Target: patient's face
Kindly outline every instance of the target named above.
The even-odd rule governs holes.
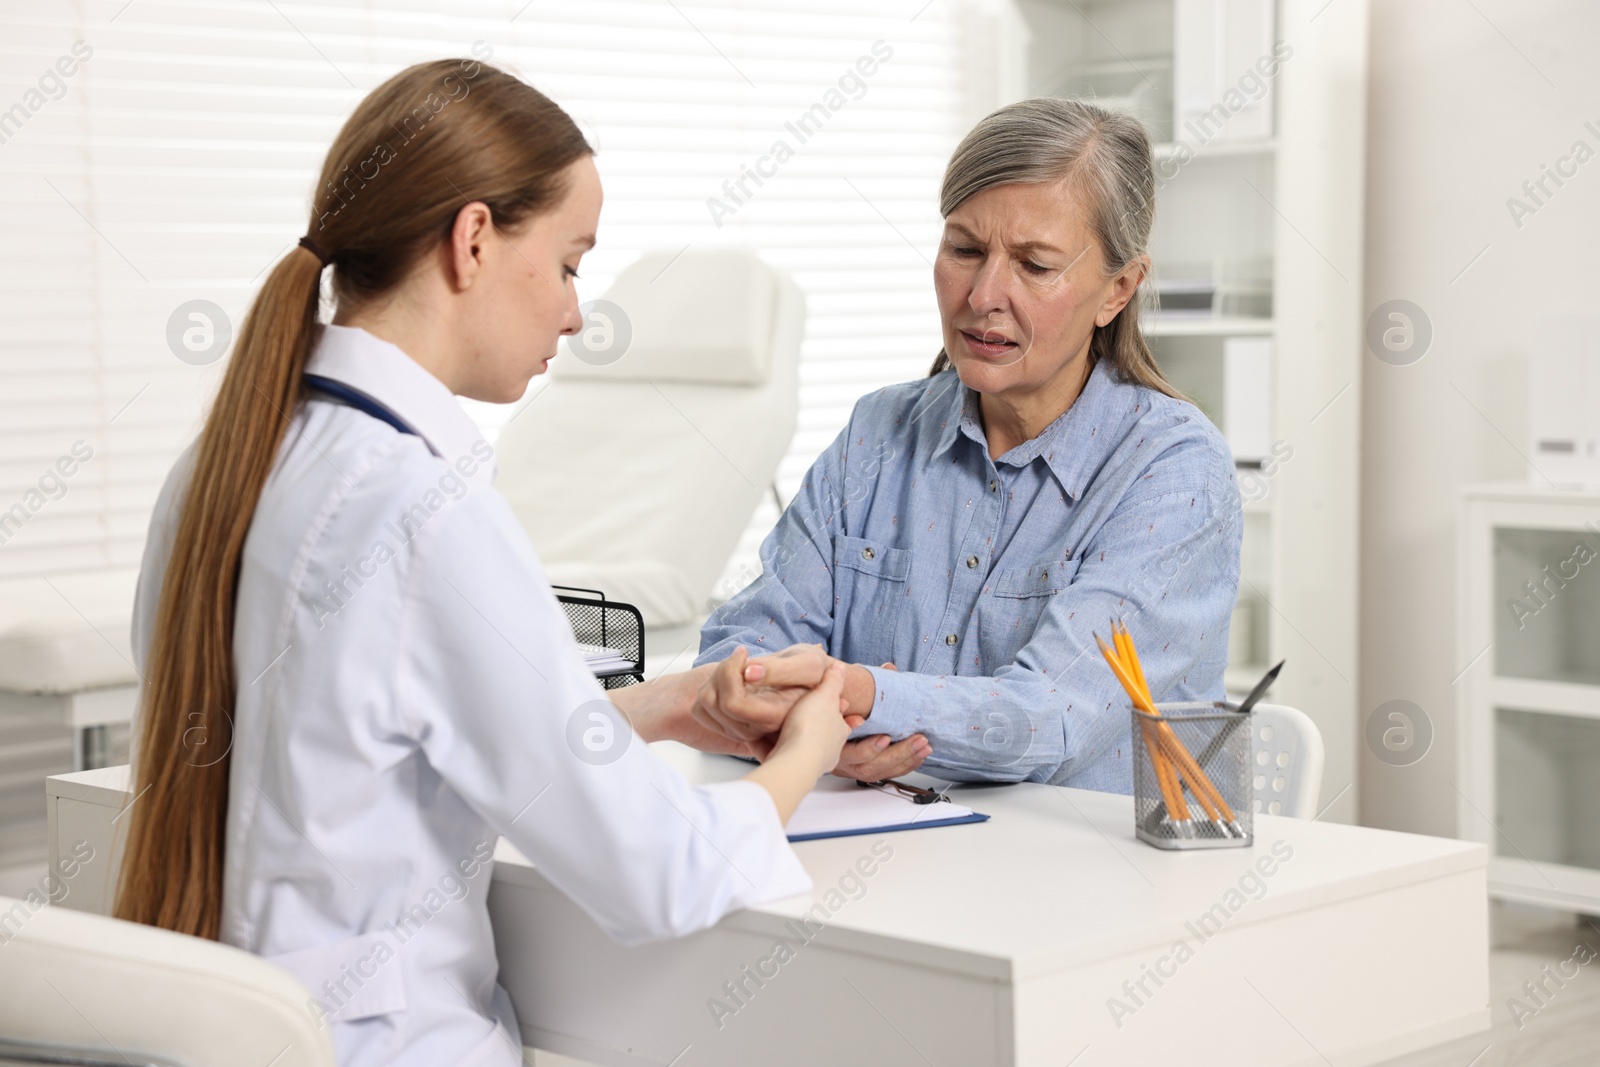
[[[1076,193],[1065,181],[1048,183],[1014,183],[990,187],[968,198],[947,217],[934,271],[945,348],[962,381],[977,392],[998,395],[1027,393],[1055,387],[1068,378],[1081,385],[1089,343],[1096,322],[1108,322],[1127,300],[1118,298],[1116,279],[1105,278],[1101,246],[1090,229]]]

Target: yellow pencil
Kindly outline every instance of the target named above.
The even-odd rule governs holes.
[[[1207,814],[1222,832],[1227,833],[1225,823],[1232,821],[1232,813],[1214,785],[1194,761],[1169,726],[1163,724],[1158,728],[1164,739],[1182,751],[1175,759],[1191,781],[1191,788]],[[1124,664],[1152,707],[1154,702],[1129,630],[1120,620],[1112,619],[1111,626]]]
[[[1144,677],[1131,636],[1125,627],[1112,620],[1114,648],[1096,634],[1095,638],[1103,656],[1136,707],[1157,719],[1154,732],[1159,742],[1151,751],[1162,754],[1173,763],[1173,779],[1181,774],[1219,833],[1231,837],[1230,824],[1235,833],[1242,835],[1231,809],[1156,708]],[[1175,810],[1169,799],[1169,811]],[[1178,789],[1181,804],[1181,783]]]
[[[1114,619],[1112,622],[1114,634],[1120,634],[1124,651],[1124,658],[1131,669],[1130,673],[1148,698],[1154,699],[1151,693],[1129,631],[1124,623]]]
[[[1147,750],[1171,820],[1179,833],[1192,833],[1192,820],[1182,794],[1182,787],[1174,767],[1170,766],[1157,732],[1147,720],[1141,720],[1141,726]],[[1103,656],[1137,708],[1152,716],[1156,715],[1149,697],[1133,680],[1131,673],[1119,654],[1123,639],[1113,630],[1113,636],[1119,647],[1115,649],[1106,643],[1098,634],[1093,635]]]
[[[1176,769],[1161,744],[1159,733],[1148,720],[1141,720],[1141,731],[1168,808],[1175,820],[1192,826],[1187,804],[1183,796],[1183,786]],[[1147,705],[1153,708],[1153,701],[1129,633],[1113,618],[1111,628],[1118,658],[1144,697]],[[1208,811],[1208,816],[1215,818],[1214,813]]]
[[[1160,748],[1158,737],[1148,722],[1141,720],[1141,727],[1146,748],[1149,753],[1167,808],[1176,822],[1192,827],[1191,815],[1183,795],[1183,788],[1175,769]]]

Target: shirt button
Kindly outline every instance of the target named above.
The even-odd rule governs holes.
[[[966,564],[969,568],[976,568],[979,563],[979,559],[975,554],[967,559]]]
[[[871,560],[875,558],[875,551],[869,547],[863,549],[862,555],[864,559]]]
[[[988,484],[989,489],[991,492],[996,491],[997,487],[997,483],[995,480],[991,479]]]
[[[958,634],[952,633],[947,635],[945,640],[947,645],[955,645],[958,641]]]

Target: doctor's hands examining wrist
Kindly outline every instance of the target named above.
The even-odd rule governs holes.
[[[839,710],[846,666],[835,661],[827,666],[820,682],[797,701],[784,719],[772,748],[762,765],[743,778],[763,787],[771,796],[780,821],[786,823],[820,777],[836,764],[851,727]]]
[[[819,645],[795,645],[776,654],[747,660],[742,647],[716,668],[699,692],[693,716],[709,732],[719,732],[757,749],[770,742],[771,735],[754,733],[779,722],[823,669],[842,670],[840,710],[849,731],[868,719],[877,693],[872,672],[862,665],[844,663],[826,654]],[[918,733],[897,741],[883,733],[843,742],[831,774],[873,782],[899,776],[919,768],[932,751],[928,738]],[[882,668],[895,671],[893,663],[883,663]]]
[[[869,717],[877,693],[872,673],[862,665],[844,663],[826,654],[820,645],[793,645],[779,653],[748,660],[742,647],[720,664],[699,691],[694,718],[708,729],[757,747],[770,742],[771,734],[755,735],[783,718],[825,669],[841,668],[841,712],[848,730],[853,730]],[[884,733],[844,742],[831,772],[836,775],[874,782],[914,771],[931,753],[931,743],[919,733],[896,742]],[[882,668],[895,670],[893,663],[883,663]]]
[[[821,681],[831,660],[817,645],[796,645],[779,653],[752,659],[742,647],[727,659],[610,692],[609,697],[628,718],[635,732],[645,741],[674,740],[704,751],[762,758],[770,751],[790,710]]]
[[[615,691],[611,697],[628,716],[636,732],[646,741],[672,739],[704,751],[766,760],[773,753],[791,716],[833,673],[838,675],[836,710],[843,727],[832,763],[818,771],[871,782],[899,776],[917,769],[932,752],[928,739],[919,733],[896,741],[884,733],[847,741],[848,734],[868,718],[877,691],[872,675],[865,667],[836,660],[817,645],[795,645],[776,653],[752,658],[742,646],[724,661],[661,677],[648,684]],[[815,715],[815,706],[827,698],[814,696],[805,713]],[[893,663],[881,667],[894,671]]]
[[[794,705],[824,679],[825,671],[836,662],[818,645],[796,644],[780,652],[752,659],[743,646],[711,670],[697,693],[692,709],[693,718],[702,726],[739,741],[751,741],[778,733]],[[836,710],[842,714],[847,710],[842,697]]]
[[[846,669],[841,698],[841,713],[863,719],[869,718],[877,690],[871,672],[861,665],[844,663],[827,654],[820,644],[796,644],[776,653],[750,659],[742,646],[719,665],[699,691],[693,712],[700,724],[737,739],[748,740],[776,732],[788,710],[810,688],[820,681],[823,671],[831,664],[840,664]]]

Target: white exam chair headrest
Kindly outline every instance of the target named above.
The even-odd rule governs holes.
[[[690,249],[678,253],[662,252],[645,254],[621,272],[603,298],[623,309],[633,340],[624,357],[614,363],[599,366],[567,355],[550,363],[553,380],[665,381],[754,386],[766,382],[770,374],[777,292],[773,274],[752,251],[737,249]],[[708,303],[705,294],[715,293],[718,299]]]

